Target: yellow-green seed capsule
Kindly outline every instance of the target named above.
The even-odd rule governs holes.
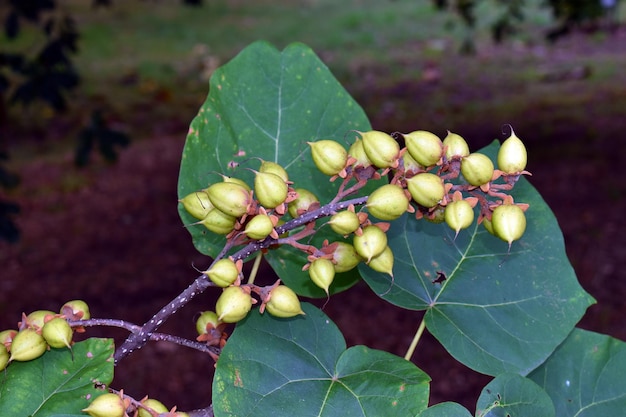
[[[270,291],[270,298],[266,305],[267,311],[273,316],[281,318],[288,318],[305,314],[301,307],[300,302],[295,292],[285,285],[279,285]]]
[[[442,179],[437,175],[430,173],[420,173],[407,179],[407,187],[414,201],[421,206],[429,208],[434,207],[442,200],[445,194],[445,189]]]
[[[220,287],[227,287],[233,284],[239,276],[239,270],[233,260],[229,258],[223,258],[214,263],[208,270],[203,272],[215,284]]]
[[[37,358],[44,354],[47,348],[47,344],[43,337],[32,328],[25,328],[27,329],[20,330],[17,335],[13,339],[10,351],[10,361],[29,361]]]
[[[527,162],[527,151],[522,141],[517,137],[513,131],[512,131],[510,136],[503,143],[499,150],[497,158],[498,169],[508,174],[516,174],[521,173],[525,169]]]
[[[72,300],[65,303],[60,309],[60,313],[66,315],[66,318],[76,320],[88,320],[91,318],[90,311],[88,305],[85,301],[81,300]]]
[[[258,214],[251,219],[246,225],[244,232],[250,239],[259,240],[265,239],[274,229],[274,225],[272,220],[270,216],[265,214]]]
[[[227,323],[234,323],[239,321],[246,317],[252,306],[252,297],[239,286],[232,286],[224,289],[216,303],[216,312],[220,321]]]
[[[104,393],[94,399],[88,407],[82,410],[80,410],[88,414],[92,417],[124,417],[126,413],[126,408],[122,399],[119,395],[111,393]]]
[[[168,413],[169,409],[161,402],[155,399],[149,398],[141,401],[142,405],[151,409],[159,415]],[[143,408],[138,408],[138,417],[153,417],[153,414],[152,414]]]
[[[511,245],[512,242],[522,237],[526,228],[526,220],[524,212],[520,207],[514,204],[504,204],[495,208],[492,214],[492,223],[494,234]]]
[[[198,192],[193,192],[187,195],[178,201],[183,205],[183,206],[188,213],[197,219],[201,219],[205,218],[209,211],[214,207],[209,198],[208,194],[203,191],[196,191]]]
[[[242,216],[246,213],[251,202],[250,194],[248,190],[243,186],[233,182],[222,182],[220,183],[216,183],[207,188],[206,191],[212,204],[223,213],[237,218]]]
[[[337,273],[345,272],[350,270],[357,266],[362,260],[352,245],[346,242],[338,242],[335,250],[333,253],[333,261],[336,274]]]
[[[370,260],[367,264],[370,268],[374,270],[379,272],[388,274],[393,277],[393,273],[394,257],[392,250],[387,246],[382,253],[375,257]]]
[[[259,172],[276,174],[275,175],[279,176],[286,183],[289,179],[288,174],[284,168],[280,165],[274,162],[268,161],[263,161],[259,169]]]
[[[433,133],[423,130],[419,130],[403,135],[405,139],[405,144],[409,153],[417,163],[425,167],[433,166],[441,159],[443,152],[443,145],[441,139]]]
[[[470,204],[466,200],[451,201],[446,207],[444,214],[446,224],[458,234],[460,230],[464,229],[470,226],[474,219],[474,211]]]
[[[347,153],[344,147],[336,141],[330,140],[320,140],[315,142],[308,142],[311,148],[312,156],[314,163],[319,170],[326,175],[332,176],[336,175],[344,169],[347,161]]]
[[[388,134],[383,132],[372,130],[374,131],[363,132],[359,132],[363,141],[363,148],[368,158],[373,164],[375,166],[382,169],[394,166],[397,166],[400,148],[396,140]]]
[[[8,364],[9,363],[10,355],[6,347],[2,344],[0,344],[0,371],[4,370]]]
[[[444,147],[446,147],[446,157],[449,161],[454,158],[461,158],[466,156],[470,154],[469,146],[468,145],[464,138],[457,134],[448,131],[448,135],[444,138],[443,143]]]
[[[494,171],[494,166],[492,161],[485,155],[481,153],[472,153],[461,160],[461,172],[468,183],[475,186],[481,186],[491,181]]]
[[[236,217],[223,213],[220,209],[215,208],[209,212],[207,216],[198,223],[203,225],[210,231],[217,234],[225,235],[231,232],[234,228],[236,221]]]
[[[203,311],[200,315],[196,321],[196,329],[199,335],[206,334],[207,332],[207,325],[211,328],[216,328],[219,324],[218,316],[215,312],[211,311]]]
[[[409,204],[409,200],[404,191],[400,186],[393,184],[387,184],[380,187],[370,194],[366,206],[370,214],[381,220],[388,221],[394,220],[398,218],[407,211]]]
[[[275,174],[267,172],[257,172],[255,176],[254,185],[254,193],[260,204],[264,207],[270,209],[277,207],[286,200],[288,192],[288,185],[282,178]]]
[[[335,213],[331,218],[328,223],[333,231],[338,234],[344,236],[354,232],[358,229],[360,225],[360,221],[357,215],[354,211],[349,210],[345,210]]]
[[[70,347],[72,341],[73,331],[66,319],[58,317],[44,323],[42,330],[42,336],[51,348],[57,348]]]
[[[26,320],[27,325],[36,329],[41,329],[45,322],[46,317],[55,315],[55,313],[49,310],[36,310],[27,315]]]
[[[374,257],[382,253],[387,245],[387,236],[379,227],[372,225],[363,228],[362,235],[355,235],[353,241],[353,245],[357,253],[368,262]]]
[[[365,152],[363,145],[363,141],[359,138],[356,138],[352,145],[350,147],[347,154],[356,160],[354,164],[355,167],[367,167],[373,164],[371,160],[370,160]]]
[[[315,285],[322,289],[328,294],[329,288],[333,281],[335,276],[335,268],[333,263],[328,259],[322,258],[318,258],[311,262],[310,266],[308,271],[310,278]]]
[[[297,218],[300,214],[298,213],[303,213],[307,211],[314,205],[319,202],[318,198],[311,192],[303,188],[295,188],[297,195],[296,199],[288,203],[288,212],[293,219]]]

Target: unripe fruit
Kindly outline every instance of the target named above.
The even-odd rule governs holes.
[[[446,206],[444,214],[445,221],[449,227],[453,229],[458,234],[459,231],[468,227],[471,225],[474,219],[474,212],[472,206],[466,200],[459,200],[457,201],[452,201]]]
[[[169,409],[161,402],[155,399],[148,398],[140,402],[141,404],[151,409],[158,414],[168,413]],[[138,408],[138,417],[154,417],[151,413],[146,410],[142,408]]]
[[[232,286],[224,289],[216,303],[216,312],[220,321],[227,323],[234,323],[239,321],[246,317],[252,306],[252,297],[240,287],[236,286]]]
[[[312,204],[319,203],[318,198],[311,192],[303,188],[296,188],[295,191],[297,195],[296,199],[288,203],[288,212],[293,219],[297,218],[300,214],[298,213],[303,213],[309,210]]]
[[[207,193],[203,191],[199,191],[191,193],[179,200],[187,212],[194,217],[198,219],[203,219],[214,206],[211,202]]]
[[[434,134],[430,132],[422,130],[418,130],[404,135],[406,148],[415,161],[424,167],[428,167],[436,164],[442,157],[443,144],[440,138]]]
[[[354,232],[358,229],[360,225],[360,221],[357,215],[354,211],[349,210],[345,210],[336,213],[332,216],[328,223],[333,231],[336,233],[344,236]]]
[[[215,208],[209,212],[207,216],[198,223],[202,224],[204,226],[210,231],[214,233],[224,235],[230,233],[234,228],[236,221],[235,217],[227,214],[216,208]]]
[[[387,245],[387,236],[378,226],[371,225],[364,228],[361,235],[355,235],[353,241],[353,245],[357,253],[368,262],[374,257],[377,256],[383,252]]]
[[[488,219],[485,217],[482,222],[483,225],[487,231],[491,234],[495,236],[496,235],[494,230],[492,221]]]
[[[266,173],[271,173],[278,176],[286,183],[289,179],[288,174],[284,168],[280,165],[274,162],[268,161],[263,161],[259,169],[259,172]]]
[[[58,317],[45,323],[42,329],[42,336],[50,347],[57,348],[70,347],[71,341],[72,341],[73,331],[66,319]]]
[[[223,181],[224,182],[230,183],[234,183],[240,185],[246,189],[247,191],[251,190],[250,186],[243,180],[238,178],[225,176],[226,175],[222,175]]]
[[[207,188],[206,191],[212,204],[223,213],[237,218],[242,216],[246,213],[251,202],[250,193],[244,186],[231,182],[220,182],[212,185]]]
[[[334,265],[331,260],[323,258],[319,258],[312,261],[309,267],[308,271],[310,278],[315,285],[322,289],[328,294],[328,290],[334,279],[335,275],[335,269]]]
[[[494,166],[491,160],[486,155],[479,153],[472,153],[461,160],[461,172],[468,183],[475,186],[481,186],[491,181],[494,171]]]
[[[312,156],[314,162],[317,168],[323,173],[330,176],[336,175],[344,169],[347,161],[348,154],[342,145],[335,141],[331,140],[320,140],[315,142],[308,142],[311,148]]]
[[[0,371],[4,370],[9,362],[10,356],[10,355],[6,347],[2,344],[0,344]]]
[[[8,348],[10,345],[13,339],[18,332],[17,330],[9,329],[10,330],[5,330],[1,332],[0,333],[0,345],[4,345]]]
[[[300,302],[295,292],[285,285],[279,285],[271,290],[269,300],[266,305],[267,311],[273,316],[281,318],[287,318],[296,316],[301,314],[305,314],[301,308]]]
[[[443,198],[445,194],[445,189],[442,179],[437,175],[430,173],[420,173],[407,179],[407,187],[414,201],[421,206],[429,208],[436,206]]]
[[[370,214],[371,214],[381,220],[390,221],[398,218],[407,211],[409,204],[409,200],[401,186],[393,184],[387,184],[380,187],[370,194],[366,206]]]
[[[18,332],[13,339],[10,352],[10,361],[27,361],[35,359],[44,354],[47,348],[47,344],[43,337],[32,328],[26,328]]]
[[[213,328],[216,328],[219,324],[218,316],[215,312],[211,311],[203,311],[200,315],[196,321],[196,329],[199,335],[206,334],[207,332],[207,325],[209,325]]]
[[[445,207],[441,206],[437,206],[437,207],[430,211],[429,211],[428,215],[424,218],[430,222],[437,224],[443,223],[445,220]]]
[[[60,312],[61,314],[65,314],[67,318],[79,320],[88,320],[91,318],[90,311],[88,305],[85,301],[81,300],[72,300],[67,302],[61,307]]]
[[[244,232],[250,239],[259,240],[265,239],[274,229],[274,224],[270,216],[265,214],[258,214],[251,219],[246,225]]]
[[[346,272],[352,269],[358,265],[362,260],[362,259],[351,244],[344,242],[337,242],[337,245],[333,254],[334,268],[336,273]]]
[[[525,169],[527,162],[527,151],[522,141],[517,137],[512,130],[510,137],[505,140],[499,150],[497,158],[498,169],[508,174],[516,174],[521,172]]]
[[[449,161],[454,158],[459,158],[464,157],[470,154],[469,146],[468,145],[464,138],[457,134],[448,131],[448,135],[444,138],[443,143],[444,147],[446,147],[446,157]]]
[[[45,322],[45,318],[48,316],[53,316],[56,314],[49,310],[38,310],[34,311],[27,315],[26,320],[27,325],[34,328],[38,329],[42,328]]]
[[[350,147],[348,151],[348,155],[355,159],[356,161],[353,166],[360,167],[367,167],[373,164],[371,160],[370,160],[365,152],[363,145],[363,141],[359,138],[357,138]]]
[[[223,258],[214,263],[208,270],[204,272],[214,284],[220,287],[227,287],[233,284],[239,276],[239,270],[235,262],[229,258]]]
[[[104,393],[94,399],[88,407],[82,410],[80,410],[88,414],[92,417],[123,417],[126,413],[126,408],[124,402],[119,395],[111,393]]]
[[[400,149],[399,145],[395,139],[388,134],[383,132],[372,130],[374,131],[363,132],[359,132],[363,141],[363,148],[369,160],[378,168],[384,169],[396,165]]]
[[[403,163],[405,173],[416,173],[422,171],[424,171],[424,167],[419,164],[408,152],[405,152],[401,158]]]
[[[378,272],[389,274],[391,276],[393,276],[394,255],[390,247],[387,246],[382,253],[375,257],[370,260],[367,264],[370,268]]]
[[[259,202],[263,207],[271,209],[276,207],[283,203],[287,197],[288,191],[288,184],[280,177],[272,173],[257,172],[255,176],[254,185],[254,189],[255,195]]]
[[[524,234],[526,227],[526,220],[524,212],[520,207],[514,204],[505,204],[496,207],[492,214],[492,223],[494,234],[510,244],[515,240],[519,239]]]

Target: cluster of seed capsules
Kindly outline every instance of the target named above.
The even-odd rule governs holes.
[[[224,176],[222,181],[186,196],[179,201],[185,209],[210,231],[227,236],[234,245],[269,239],[275,244],[289,244],[307,253],[308,262],[302,269],[307,270],[313,283],[328,293],[336,273],[347,271],[363,262],[373,269],[393,276],[393,254],[387,243],[388,222],[398,218],[407,212],[414,213],[416,218],[448,224],[457,234],[475,222],[475,205],[480,204],[478,220],[494,235],[511,244],[522,236],[526,227],[525,211],[529,205],[515,203],[507,191],[511,190],[521,175],[526,174],[527,153],[524,145],[514,132],[502,143],[497,158],[497,168],[485,154],[470,153],[468,145],[460,135],[449,132],[443,140],[431,132],[420,130],[406,134],[398,133],[389,134],[378,131],[356,132],[355,140],[348,149],[337,141],[324,139],[309,143],[313,161],[322,173],[342,182],[336,197],[324,207],[313,193],[303,188],[293,188],[285,169],[273,162],[262,161],[252,188],[240,179]],[[214,329],[224,322],[236,322],[245,317],[255,300],[250,294],[255,292],[261,297],[261,308],[279,317],[290,317],[302,313],[297,297],[289,288],[277,283],[268,288],[241,285],[241,261],[223,257],[204,273],[217,285],[224,288],[207,328]],[[293,219],[329,207],[338,207],[327,214],[330,228],[345,239],[330,243],[326,241],[319,248],[297,242],[314,233],[314,224],[308,224],[303,230],[286,237],[278,236],[277,226],[289,218]],[[372,181],[386,177],[389,181],[364,198],[353,200],[355,204],[345,206],[340,203]],[[366,210],[358,209],[354,206],[364,206]]]
[[[49,310],[37,310],[27,315],[23,314],[22,319],[18,324],[18,329],[5,330],[0,332],[0,370],[4,369],[9,364],[14,361],[23,362],[38,358],[51,348],[70,348],[75,331],[85,331],[80,327],[71,327],[68,321],[85,320],[90,319],[90,313],[87,304],[81,300],[73,300],[65,303],[61,308],[59,314]]]
[[[152,398],[145,397],[140,401],[136,401],[124,395],[123,390],[118,393],[111,392],[102,394],[94,399],[87,408],[81,410],[93,417],[185,417],[189,417],[189,413],[177,411],[177,406],[169,409],[160,401]]]

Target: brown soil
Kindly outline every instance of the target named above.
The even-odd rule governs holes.
[[[55,310],[68,299],[85,298],[96,317],[120,318],[141,324],[198,276],[194,267],[205,268],[210,261],[196,252],[176,212],[176,186],[180,157],[186,131],[183,122],[177,135],[159,135],[136,141],[120,155],[119,163],[110,167],[100,161],[81,171],[73,167],[70,153],[20,162],[21,186],[8,197],[21,205],[22,213],[16,217],[23,236],[17,245],[0,244],[0,263],[3,267],[0,283],[0,328],[14,327],[21,313],[43,308]],[[539,107],[522,115],[510,115],[509,120],[516,120],[516,132],[528,142],[533,183],[556,213],[565,237],[568,254],[584,288],[598,300],[579,325],[626,340],[626,329],[622,320],[626,311],[622,300],[626,297],[626,244],[622,217],[626,211],[626,187],[620,169],[626,165],[626,142],[620,136],[626,125],[626,117],[601,117],[593,112],[609,100],[621,100],[626,110],[626,84],[620,84],[614,90],[590,95],[585,105],[587,111],[561,125],[545,116],[554,109]],[[214,364],[208,356],[157,342],[130,357],[116,372],[115,386],[139,398],[147,394],[184,409],[206,405],[210,400],[210,378]],[[344,332],[349,345],[362,344],[403,355],[419,323],[421,312],[408,312],[388,305],[360,284],[354,290],[332,297],[325,310]],[[425,335],[413,360],[432,377],[432,402],[457,401],[472,410],[481,388],[489,379],[470,371],[453,361],[431,336]],[[375,96],[382,95],[400,103],[424,102],[427,98],[424,84],[417,82],[392,91],[385,89],[357,96],[372,116],[373,125],[380,130],[401,130],[415,124],[408,117],[392,119]],[[214,293],[199,296],[162,329],[190,338],[194,336],[193,316],[196,312],[213,307]],[[500,122],[485,118],[454,129],[468,138],[474,148],[496,137]],[[88,334],[116,337],[118,343],[125,334],[112,329],[93,329]],[[583,84],[586,80],[565,81]]]

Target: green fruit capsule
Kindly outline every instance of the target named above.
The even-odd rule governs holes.
[[[194,217],[198,219],[203,219],[214,206],[211,202],[207,193],[203,191],[199,191],[191,193],[179,200],[187,212]]]
[[[268,161],[263,161],[259,169],[259,172],[266,173],[271,173],[278,176],[286,183],[289,179],[288,174],[284,168],[280,165],[274,162]]]
[[[404,214],[407,210],[409,206],[409,200],[401,186],[393,184],[387,184],[380,187],[370,194],[366,206],[370,214],[381,220],[388,221],[395,220]]]
[[[357,253],[368,262],[373,258],[382,253],[387,246],[387,236],[378,226],[371,225],[364,228],[361,235],[355,235],[353,241],[353,245]]]
[[[220,321],[227,323],[235,323],[246,317],[252,306],[252,297],[240,287],[236,286],[232,286],[224,289],[216,303],[216,312]]]
[[[13,339],[10,351],[10,361],[29,361],[37,358],[44,354],[47,348],[46,340],[33,328],[26,328],[18,332]]]
[[[81,300],[72,300],[65,303],[60,309],[60,313],[66,315],[67,319],[80,320],[88,320],[91,318],[90,311],[88,305],[85,301]]]
[[[314,142],[307,142],[310,146],[314,163],[319,170],[326,175],[332,176],[336,175],[344,169],[346,164],[348,155],[344,147],[338,142],[331,140],[321,140]]]
[[[57,348],[70,347],[72,341],[73,331],[66,319],[58,317],[44,323],[42,330],[42,336],[50,347]]]
[[[212,204],[223,213],[236,218],[243,216],[247,212],[248,208],[251,203],[251,199],[249,191],[242,185],[232,182],[220,182],[207,187],[206,192]]]
[[[45,318],[49,316],[53,316],[56,314],[49,310],[36,310],[27,315],[26,322],[28,326],[37,329],[41,329],[45,322]]]
[[[208,270],[203,272],[215,284],[220,287],[227,287],[233,284],[239,276],[239,270],[233,260],[229,258],[223,258],[214,263]]]
[[[491,220],[494,234],[511,245],[512,242],[522,237],[526,228],[526,220],[524,212],[519,206],[512,204],[506,204],[496,207],[493,212]]]
[[[333,260],[335,272],[338,273],[345,272],[351,270],[357,266],[362,260],[362,259],[351,244],[344,242],[338,242],[335,250],[333,253]]]
[[[461,160],[461,172],[468,183],[475,186],[481,186],[491,181],[494,171],[494,166],[491,160],[486,155],[479,153],[472,153]]]
[[[420,173],[407,179],[407,187],[414,201],[421,206],[429,208],[435,207],[443,198],[445,194],[445,189],[442,179],[437,175],[430,173]]]
[[[220,209],[215,208],[210,211],[206,217],[199,222],[197,222],[204,226],[210,231],[217,234],[224,235],[228,234],[233,230],[236,223],[236,217],[223,213]]]
[[[161,402],[155,399],[148,398],[140,402],[142,405],[149,408],[158,415],[169,413],[169,409]],[[143,408],[138,408],[138,417],[153,417],[153,414]]]
[[[250,186],[243,180],[238,178],[226,176],[227,175],[222,175],[223,181],[229,183],[234,183],[240,185],[246,189],[247,191],[251,190]]]
[[[443,143],[444,147],[447,147],[445,156],[449,160],[456,158],[461,158],[466,156],[470,154],[469,146],[468,145],[464,138],[457,134],[448,131],[448,135],[444,138]]]
[[[207,326],[211,326],[208,328],[216,328],[219,324],[218,316],[215,312],[211,311],[203,311],[200,315],[196,321],[196,329],[199,335],[206,334],[207,332]]]
[[[0,371],[4,370],[8,364],[9,363],[10,355],[6,347],[2,344],[0,344]]]
[[[288,192],[288,185],[281,177],[275,174],[266,172],[257,172],[255,176],[254,185],[254,189],[255,195],[261,205],[266,208],[271,209],[276,207],[283,203],[286,200]]]
[[[0,345],[4,345],[8,348],[10,345],[13,339],[18,332],[17,330],[9,329],[10,330],[5,330],[0,332]]]
[[[443,152],[443,145],[441,139],[433,133],[423,130],[419,130],[404,135],[406,147],[409,153],[417,163],[425,167],[429,167],[434,165],[441,159]]]
[[[319,199],[311,192],[303,188],[296,188],[295,191],[297,195],[296,199],[288,203],[288,212],[292,218],[296,218],[300,216],[300,214],[309,210],[313,204],[319,203]]]
[[[360,225],[360,221],[357,215],[354,211],[349,210],[345,210],[335,213],[331,218],[328,223],[333,231],[338,234],[344,236],[354,232],[358,229]]]
[[[372,130],[374,131],[362,132],[358,132],[361,136],[365,153],[374,166],[381,169],[396,166],[400,149],[398,142],[388,134],[383,132]]]
[[[499,150],[497,158],[498,168],[502,171],[508,174],[519,174],[525,169],[527,162],[527,152],[524,144],[512,130],[510,137],[505,140]]]
[[[284,285],[279,285],[270,292],[269,300],[266,305],[267,311],[273,316],[281,318],[288,318],[303,314],[305,314],[302,309],[296,293],[288,287]]]
[[[317,286],[322,289],[328,294],[329,288],[333,281],[336,273],[334,265],[331,260],[323,258],[318,258],[311,262],[310,266],[308,270],[309,276],[313,283]]]
[[[367,167],[372,165],[372,161],[368,158],[363,146],[363,142],[360,138],[356,138],[350,147],[348,151],[348,155],[357,161],[353,163],[355,167]]]
[[[246,225],[244,232],[250,239],[257,240],[261,240],[266,238],[274,229],[274,225],[272,220],[270,216],[265,214],[258,214],[251,219]]]
[[[419,164],[408,152],[405,152],[401,158],[403,163],[404,170],[406,174],[413,173],[417,173],[423,171],[424,171],[424,167]]]
[[[92,417],[124,417],[126,413],[126,408],[122,399],[119,395],[111,393],[104,393],[94,399],[88,407],[82,410],[80,410],[88,414]]]
[[[378,272],[384,273],[388,274],[393,277],[394,256],[391,247],[387,246],[382,253],[375,257],[370,260],[367,264],[370,268]]]
[[[458,234],[460,230],[464,229],[470,226],[474,219],[474,212],[472,206],[465,200],[451,201],[445,208],[444,217],[446,224]]]

